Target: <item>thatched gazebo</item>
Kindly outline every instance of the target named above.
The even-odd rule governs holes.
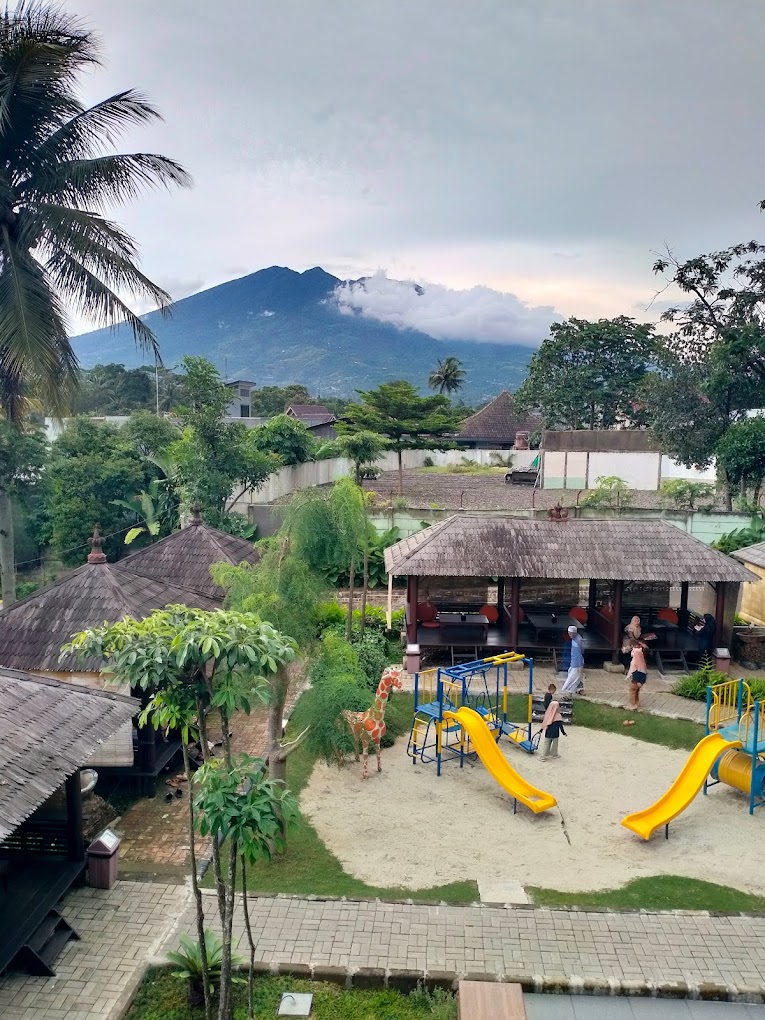
[[[575,622],[583,631],[585,652],[617,661],[626,618],[640,614],[644,629],[657,632],[652,646],[665,661],[692,659],[699,645],[693,628],[704,610],[715,618],[717,644],[729,643],[740,584],[757,578],[740,564],[663,520],[605,519],[568,519],[564,510],[546,520],[497,516],[455,515],[386,549],[385,563],[389,576],[407,577],[406,629],[412,664],[416,666],[421,649],[463,650],[476,656],[509,648],[533,653],[563,644],[568,626]],[[689,608],[690,585],[708,589],[696,612]],[[668,605],[670,587],[680,588],[676,606]]]

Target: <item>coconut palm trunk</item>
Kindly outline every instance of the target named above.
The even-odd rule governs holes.
[[[0,581],[2,592],[3,607],[8,607],[16,601],[15,559],[14,552],[14,533],[11,496],[7,490],[0,489]]]

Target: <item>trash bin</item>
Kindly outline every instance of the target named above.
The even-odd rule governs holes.
[[[88,867],[88,883],[91,887],[101,889],[111,889],[117,880],[119,850],[122,840],[110,829],[106,829],[87,847]]]
[[[405,665],[408,673],[412,673],[419,672],[420,666],[420,648],[419,644],[413,643],[408,643],[406,647],[405,656]]]
[[[731,659],[729,648],[715,648],[713,653],[715,670],[727,674],[729,671]]]

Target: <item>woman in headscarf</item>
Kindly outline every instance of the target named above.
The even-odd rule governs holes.
[[[707,613],[693,626],[697,636],[697,642],[699,651],[702,657],[707,656],[711,656],[715,645],[716,625],[715,619],[711,614]]]
[[[558,701],[552,699],[545,712],[542,723],[543,738],[540,760],[544,761],[550,758],[559,758],[558,747],[559,734],[566,735]]]

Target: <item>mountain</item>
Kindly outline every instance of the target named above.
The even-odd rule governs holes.
[[[425,389],[428,375],[439,359],[451,355],[460,358],[467,373],[467,382],[460,395],[474,403],[505,388],[516,388],[523,379],[534,348],[523,345],[487,343],[469,340],[439,341],[424,333],[354,314],[340,313],[331,295],[341,281],[318,267],[301,273],[282,267],[271,267],[174,302],[170,318],[153,311],[143,318],[158,336],[163,363],[171,369],[187,354],[207,357],[228,379],[249,379],[260,385],[305,384],[311,392],[329,396],[351,396],[356,389],[371,388],[386,380],[404,378]],[[84,368],[113,361],[133,368],[150,360],[136,349],[129,327],[122,325],[112,330],[104,329],[73,338],[73,346]]]

